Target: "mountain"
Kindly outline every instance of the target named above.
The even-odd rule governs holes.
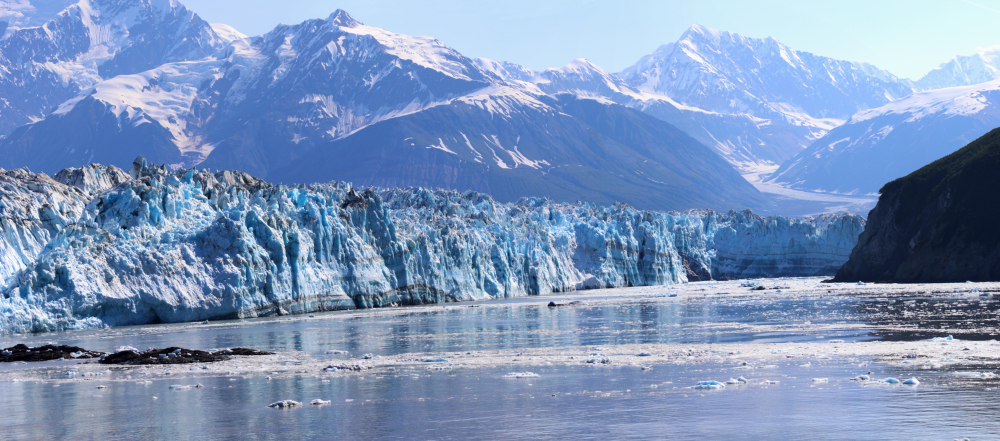
[[[677,42],[662,46],[622,72],[620,76],[639,90],[663,94],[681,103],[707,110],[725,113],[748,113],[761,117],[780,114],[807,124],[816,124],[817,119],[846,119],[858,111],[882,105],[911,93],[911,89],[891,74],[864,63],[841,61],[793,50],[773,38],[758,39],[693,24]]]
[[[667,96],[638,90],[616,75],[612,74],[584,59],[578,59],[561,68],[551,68],[537,74],[528,81],[540,90],[548,94],[568,93],[587,98],[608,100],[643,111],[655,117],[673,124],[713,150],[739,169],[751,170],[763,164],[777,165],[800,151],[807,140],[821,136],[830,127],[822,128],[791,124],[781,117],[778,121],[767,120],[745,113],[719,113],[681,104]]]
[[[996,196],[1000,188],[1000,128],[992,131],[957,151],[883,187],[878,204],[869,215],[867,224],[847,263],[838,272],[834,281],[861,281],[917,283],[976,281],[995,281],[1000,279],[1000,232],[994,222],[1000,215],[1000,200]]]
[[[136,155],[135,145],[149,146],[142,151],[151,161],[179,166],[201,165],[219,168],[223,164],[265,177],[271,166],[283,164],[320,143],[343,137],[368,124],[399,115],[414,112],[500,82],[461,55],[432,38],[405,36],[362,25],[341,10],[324,20],[311,20],[292,26],[282,25],[265,35],[248,39],[236,37],[212,56],[189,62],[168,63],[133,75],[120,75],[101,82],[64,103],[42,121],[21,127],[0,145],[8,154],[3,166],[26,166],[51,173],[62,167],[94,161],[125,165]],[[220,152],[209,158],[215,148]]]
[[[303,186],[274,185],[238,171],[166,170],[138,158],[127,175],[112,167],[94,166],[57,173],[55,179],[20,169],[0,172],[0,334],[278,315],[330,310],[517,297],[596,288],[655,285],[713,278],[827,275],[844,261],[865,221],[851,214],[804,219],[757,216],[748,212],[720,213],[704,210],[679,213],[640,211],[624,205],[562,204],[531,197],[515,203],[500,203],[481,193],[418,189],[363,189],[341,182]]]
[[[885,183],[908,174],[933,161],[951,153],[1000,125],[1000,79],[988,83],[921,92],[878,108],[859,112],[845,124],[833,130],[784,164],[767,179],[800,189],[851,194],[873,194]]]
[[[127,165],[139,145],[149,161],[172,166],[239,170],[280,182],[318,182],[344,178],[366,185],[422,186],[486,191],[507,202],[523,196],[546,196],[562,201],[625,202],[645,208],[667,209],[763,207],[766,199],[714,153],[672,126],[612,102],[564,98],[546,92],[532,82],[514,78],[533,78],[533,72],[516,65],[469,59],[435,39],[397,34],[362,24],[341,10],[326,19],[279,26],[261,37],[241,38],[237,35],[214,55],[197,60],[164,64],[143,72],[110,78],[62,104],[41,121],[21,127],[0,143],[0,166],[54,172],[60,167],[92,162]],[[589,112],[620,124],[634,124],[635,134],[614,133],[607,120],[593,118]]]
[[[882,105],[912,93],[909,83],[869,64],[836,60],[791,49],[773,38],[757,39],[693,24],[677,42],[664,45],[618,74],[628,85],[643,93],[667,97],[685,108],[701,110],[703,116],[691,125],[679,124],[663,115],[662,106],[644,107],[650,113],[671,121],[717,151],[743,170],[752,171],[762,166],[775,166],[790,158],[858,111]]]
[[[765,205],[765,199],[724,160],[675,127],[643,113],[616,104],[566,95],[536,98],[511,89],[502,89],[464,98],[417,113],[394,118],[363,129],[349,137],[316,148],[268,176],[280,182],[320,182],[341,178],[360,185],[392,187],[426,186],[451,189],[469,189],[486,192],[501,201],[515,201],[525,195],[545,196],[558,201],[588,201],[607,205],[619,201],[644,209],[680,210],[695,207],[722,208]]]
[[[4,30],[0,46],[0,89],[5,93],[0,102],[0,136],[10,134],[15,128],[41,119],[62,103],[104,80],[119,75],[141,72],[169,62],[200,59],[221,49],[225,43],[208,24],[182,5],[172,0],[82,0],[69,6],[42,24],[41,17],[50,17],[53,5],[62,6],[62,2],[46,3],[39,9],[26,2],[18,4],[20,8],[9,14],[14,23],[0,25]]]
[[[918,90],[930,90],[960,86],[973,85],[1000,79],[1000,46],[992,46],[970,56],[957,56],[939,66],[914,83],[914,87]]]

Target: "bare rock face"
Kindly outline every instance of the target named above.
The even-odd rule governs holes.
[[[923,282],[991,281],[1000,279],[1000,229],[996,228],[995,220],[1000,214],[1000,198],[995,197],[1000,185],[1000,130],[993,130],[965,147],[907,176],[884,185],[878,204],[869,215],[867,224],[847,262],[837,273],[834,281]]]
[[[4,220],[0,248],[4,284],[0,288],[0,333],[265,316],[332,310],[514,297],[586,289],[669,284],[694,280],[831,274],[846,258],[865,220],[853,214],[805,219],[757,216],[748,211],[723,214],[708,209],[678,213],[638,210],[623,204],[602,207],[587,203],[561,204],[535,197],[503,204],[482,193],[420,189],[357,189],[346,183],[276,186],[242,172],[191,170],[168,171],[139,157],[127,176],[119,169],[92,166],[60,172],[57,180],[18,169],[1,175],[0,207],[11,207],[11,213],[36,213],[30,219]]]

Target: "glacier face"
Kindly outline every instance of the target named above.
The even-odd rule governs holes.
[[[852,214],[811,219],[763,218],[744,211],[724,214],[706,210],[675,213],[640,211],[627,206],[599,207],[588,204],[558,204],[542,199],[523,199],[516,203],[498,203],[485,194],[419,189],[355,189],[346,183],[300,186],[273,185],[241,172],[183,170],[172,173],[137,160],[128,179],[119,169],[95,166],[59,173],[56,179],[17,170],[2,173],[0,259],[3,263],[0,333],[260,316],[326,310],[511,297],[593,288],[681,283],[693,279],[831,274],[846,260],[865,221]],[[39,213],[31,219],[19,219],[14,213]]]

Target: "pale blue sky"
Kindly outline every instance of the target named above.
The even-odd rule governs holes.
[[[433,36],[468,56],[513,61],[535,69],[560,66],[576,58],[586,58],[611,71],[620,71],[662,44],[674,41],[693,23],[755,37],[774,37],[793,48],[839,59],[869,62],[900,76],[915,79],[955,55],[972,55],[978,48],[1000,44],[1000,0],[793,0],[616,0],[510,0],[502,1],[442,0],[180,0],[210,22],[224,22],[251,36],[264,33],[279,23],[297,23],[306,19],[326,17],[337,8],[346,10],[361,22],[404,34]]]

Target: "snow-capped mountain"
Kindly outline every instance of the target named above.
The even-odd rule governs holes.
[[[19,128],[0,144],[0,165],[54,172],[58,167],[93,162],[127,165],[137,152],[160,164],[239,170],[282,182],[323,181],[348,178],[367,185],[426,186],[487,191],[506,202],[527,195],[546,196],[565,201],[627,202],[641,207],[665,209],[761,207],[766,201],[723,160],[676,128],[604,99],[593,104],[635,125],[636,140],[618,140],[581,115],[572,113],[561,99],[553,99],[532,82],[521,80],[535,74],[514,64],[472,60],[432,38],[405,36],[362,24],[341,10],[326,19],[279,26],[261,37],[233,38],[226,47],[204,59],[164,64],[143,72],[110,78],[62,104],[44,120]]]
[[[641,91],[664,94],[683,104],[721,113],[749,113],[762,118],[780,114],[804,124],[814,124],[817,119],[846,119],[858,111],[879,106],[912,93],[910,87],[889,73],[866,64],[836,60],[791,49],[773,38],[750,38],[693,24],[677,42],[662,46],[653,53],[644,57],[619,75]]]
[[[960,148],[1000,125],[1000,79],[986,83],[921,92],[878,108],[858,112],[846,124],[831,131],[808,148],[781,166],[769,179],[801,189],[831,192],[864,194],[877,193],[885,183],[906,175]]]
[[[39,17],[49,17],[54,4],[58,6],[61,2],[45,3],[43,9],[26,2],[7,3],[19,7],[16,11],[7,11],[8,16],[15,19],[12,25],[4,25],[4,35],[0,43],[0,90],[4,91],[0,104],[0,135],[8,135],[16,127],[41,119],[62,103],[103,80],[118,75],[142,72],[165,63],[203,58],[222,48],[226,41],[218,36],[208,24],[175,0],[78,0],[41,25]]]
[[[764,206],[766,200],[723,159],[672,125],[638,111],[609,102],[563,95],[536,98],[512,88],[482,91],[424,111],[387,120],[365,128],[348,137],[314,149],[268,175],[278,182],[321,182],[342,178],[360,185],[388,187],[426,186],[453,189],[469,189],[485,192],[503,202],[515,201],[527,194],[547,197],[559,201],[587,201],[605,204],[621,201],[642,209],[680,209],[697,206],[715,207]]]
[[[914,83],[915,88],[919,90],[931,90],[959,86],[973,85],[1000,79],[1000,46],[992,46],[970,56],[957,56],[939,66]]]
[[[210,57],[188,62],[169,63],[132,75],[121,75],[104,81],[63,103],[42,122],[23,127],[2,143],[14,153],[3,165],[22,164],[42,171],[92,161],[126,165],[136,153],[135,144],[156,146],[145,154],[152,162],[182,165],[201,164],[217,146],[236,155],[227,159],[221,152],[203,165],[214,167],[230,166],[263,176],[275,161],[279,165],[322,142],[339,138],[373,122],[422,109],[499,82],[497,78],[435,39],[405,36],[362,25],[341,10],[324,20],[312,20],[293,26],[282,25],[261,37],[235,39]],[[86,131],[69,131],[66,127],[91,127]]]
[[[612,74],[584,59],[578,59],[560,68],[547,69],[530,80],[540,90],[550,94],[569,93],[581,97],[608,100],[640,110],[676,126],[715,151],[736,167],[742,169],[752,169],[762,164],[777,165],[796,154],[810,142],[824,134],[831,126],[813,126],[789,123],[786,118],[767,119],[744,113],[724,113],[709,111],[679,103],[667,96],[652,92],[638,90],[616,75]]]

